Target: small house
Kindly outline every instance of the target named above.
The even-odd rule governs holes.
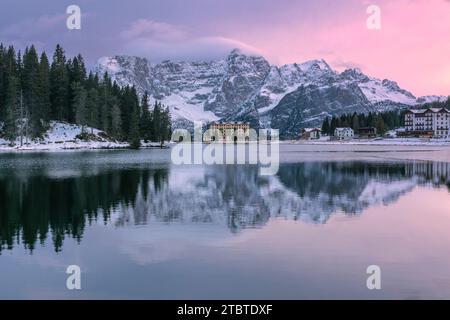
[[[339,127],[341,128],[336,128],[334,134],[334,138],[338,140],[349,140],[354,138],[354,131],[352,128],[348,127]]]
[[[300,133],[300,138],[303,140],[313,140],[320,139],[322,131],[318,128],[303,128]]]
[[[374,127],[363,127],[356,130],[359,137],[360,138],[375,138],[377,135],[377,129]]]

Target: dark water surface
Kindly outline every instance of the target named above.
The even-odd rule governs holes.
[[[413,160],[414,150],[403,161],[395,152],[383,157],[347,152],[343,155],[317,155],[309,149],[298,153],[290,146],[281,151],[281,164],[277,176],[261,176],[256,165],[175,166],[170,163],[170,150],[119,151],[0,154],[0,298],[42,298],[227,299],[388,298],[450,298],[450,164],[440,157],[438,161]],[[82,271],[82,290],[72,291],[66,289],[66,267],[78,264]],[[368,290],[366,268],[370,265],[379,265],[382,271],[382,290]]]

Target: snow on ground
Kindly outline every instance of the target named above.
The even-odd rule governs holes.
[[[0,152],[19,151],[47,151],[70,150],[81,150],[114,149],[124,149],[129,147],[129,143],[116,141],[108,136],[103,132],[97,129],[86,127],[84,131],[89,137],[89,141],[79,139],[77,136],[81,134],[81,126],[66,123],[51,121],[49,130],[45,133],[43,138],[35,141],[28,141],[28,144],[24,138],[22,147],[20,147],[20,139],[17,139],[14,146],[10,145],[9,141],[0,138]],[[156,148],[162,145],[158,142],[147,142],[141,141],[141,148]],[[163,144],[167,148],[167,142]]]
[[[16,139],[15,146],[10,146],[9,142],[2,139],[0,139],[0,151],[29,150],[50,150],[83,149],[111,149],[124,148],[128,147],[128,143],[113,141],[105,136],[101,131],[96,129],[86,128],[85,132],[89,134],[93,133],[92,140],[88,141],[77,139],[77,137],[81,132],[81,127],[77,125],[52,121],[50,124],[50,128],[44,136],[43,139],[33,141],[29,140],[27,144],[24,138],[22,147],[20,147],[20,140]]]

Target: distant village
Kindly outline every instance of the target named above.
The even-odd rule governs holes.
[[[450,139],[450,110],[446,108],[427,108],[425,109],[411,109],[406,111],[404,118],[405,126],[395,130],[391,130],[383,134],[377,132],[376,127],[361,127],[355,130],[349,127],[337,127],[331,135],[326,137],[330,140],[374,139],[377,138],[423,138]],[[321,128],[302,128],[300,134],[300,140],[318,140],[324,138]]]
[[[404,111],[404,126],[385,132],[378,132],[377,128],[372,126],[353,128],[345,126],[334,128],[332,132],[324,133],[322,128],[315,127],[311,128],[302,128],[298,134],[297,140],[309,141],[310,140],[333,141],[347,141],[357,139],[379,139],[404,138],[450,139],[450,110],[446,108],[425,108],[423,109],[412,109]],[[217,142],[232,142],[236,142],[239,138],[234,134],[228,136],[226,132],[235,132],[239,130],[246,133],[251,129],[250,123],[246,122],[214,122],[209,124],[208,128],[210,133],[205,135],[204,142],[208,143]],[[245,141],[249,140],[248,134],[245,134]]]

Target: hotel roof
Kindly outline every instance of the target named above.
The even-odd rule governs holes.
[[[429,108],[425,109],[410,109],[406,112],[409,112],[415,114],[422,114],[428,112],[437,113],[442,112],[446,113],[450,113],[450,110],[449,110],[445,108]]]

